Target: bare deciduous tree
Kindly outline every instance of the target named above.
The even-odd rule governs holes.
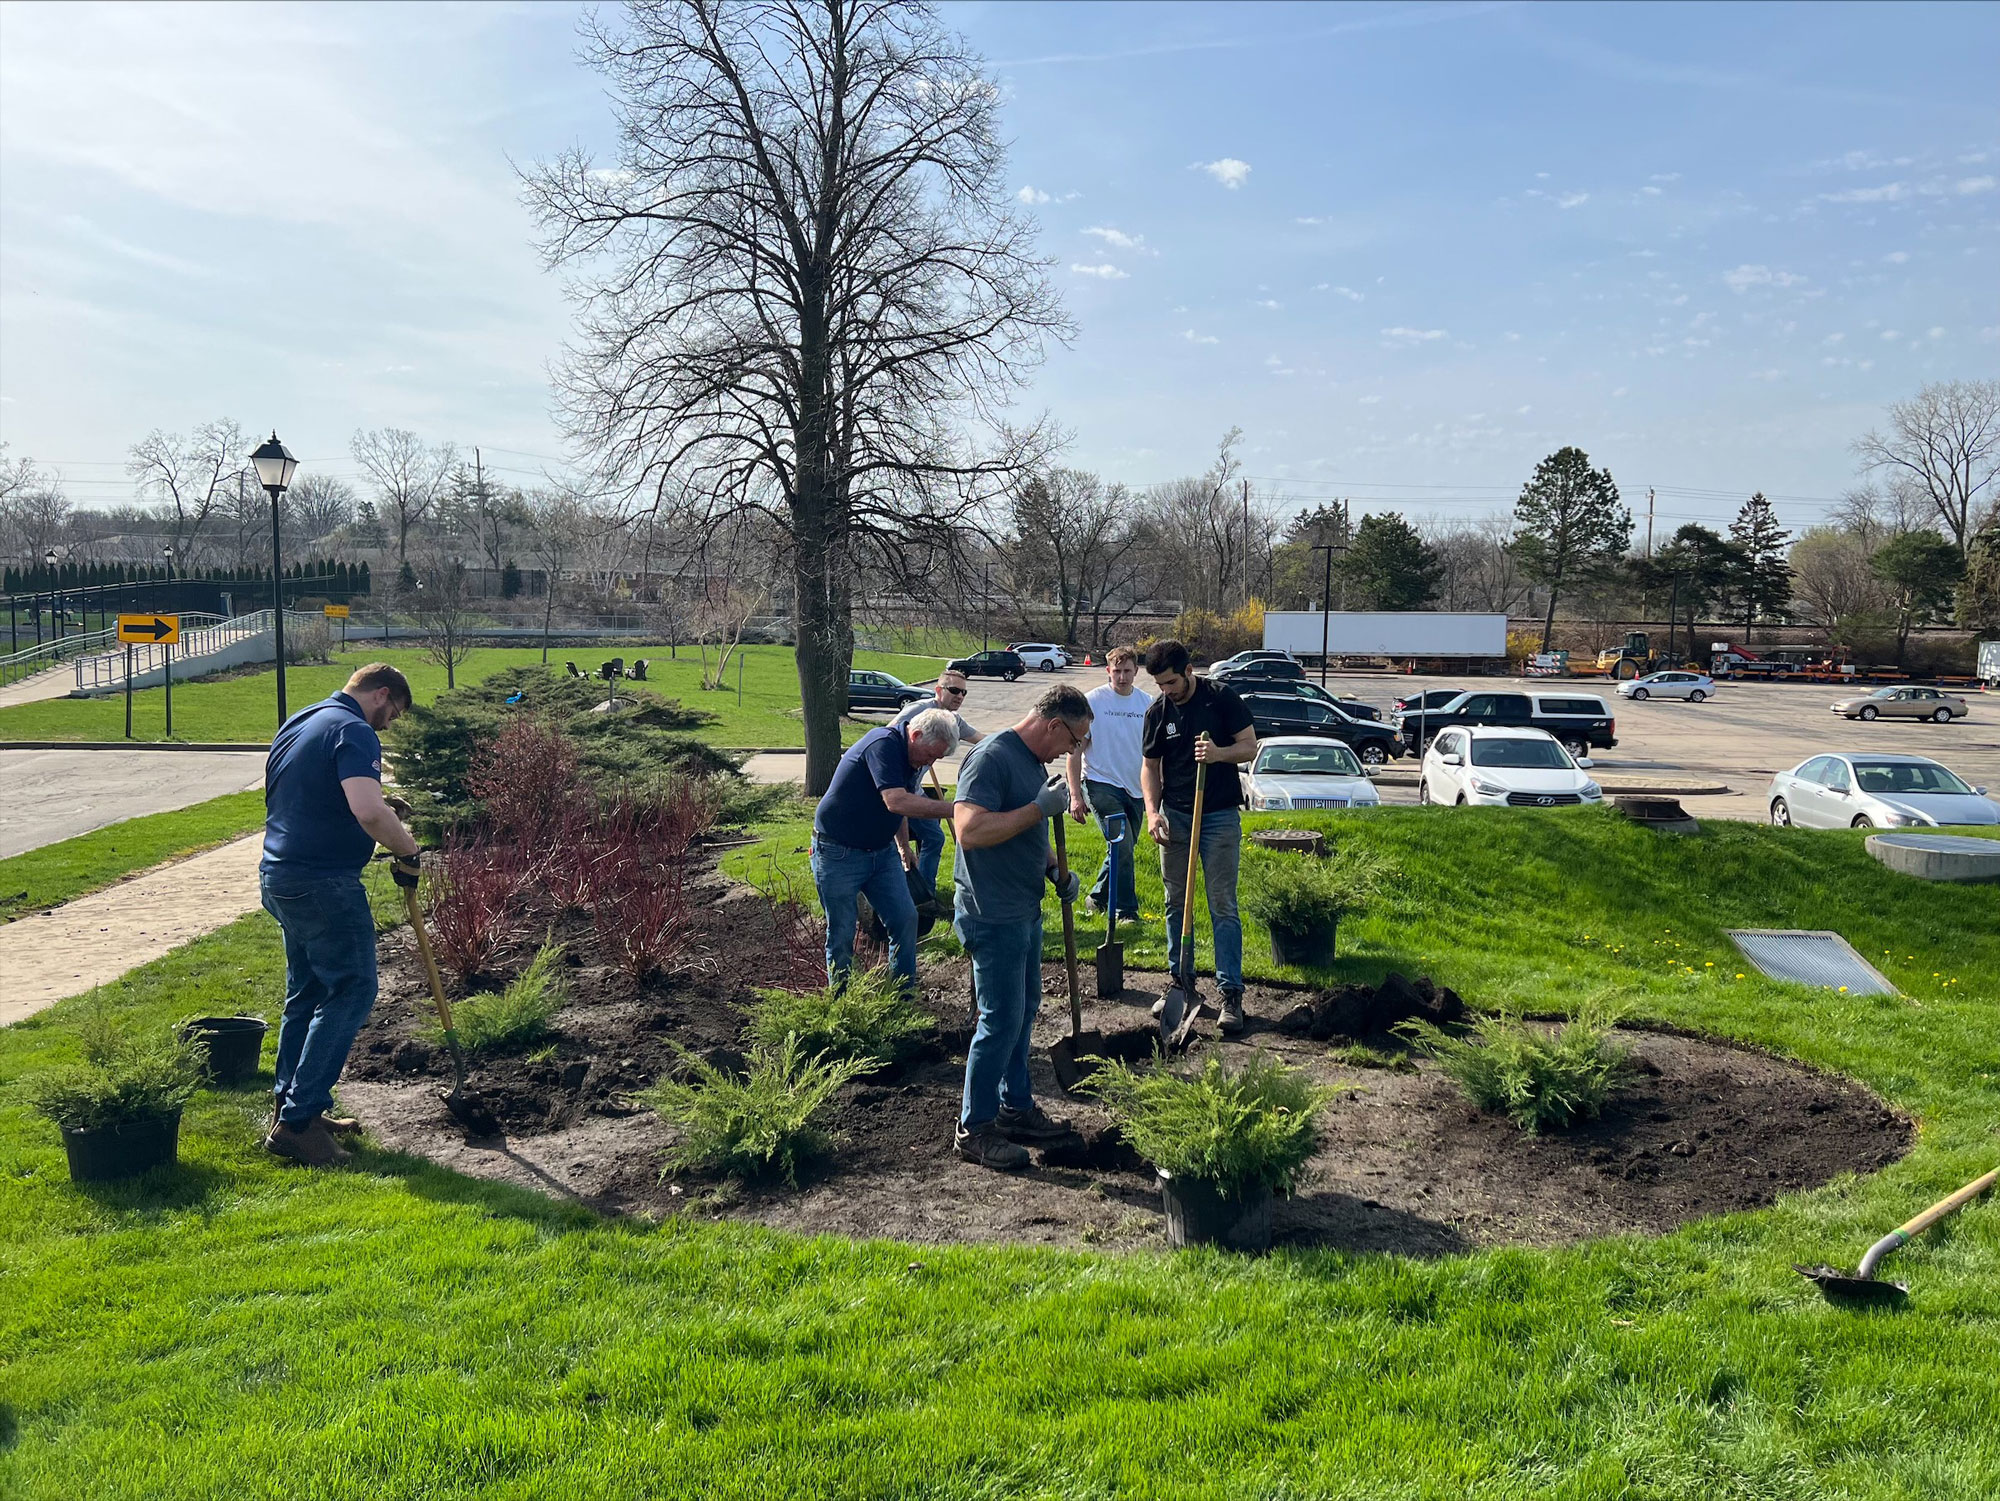
[[[198,554],[202,529],[220,506],[234,497],[238,474],[246,470],[251,445],[239,424],[226,418],[204,424],[188,435],[172,434],[156,429],[129,450],[127,466],[142,501],[152,501],[167,530],[176,558],[192,564]]]
[[[442,541],[425,545],[415,566],[416,586],[404,595],[412,615],[427,633],[422,647],[430,660],[447,668],[447,690],[455,688],[456,667],[465,661],[473,647],[466,628],[473,601],[464,565]]]
[[[973,54],[924,7],[867,0],[633,0],[621,31],[592,20],[587,59],[610,78],[621,131],[616,166],[601,171],[580,148],[530,174],[527,188],[549,263],[570,271],[580,328],[561,381],[571,436],[596,457],[607,485],[656,504],[675,489],[700,498],[710,524],[753,510],[770,517],[791,570],[809,791],[824,791],[837,761],[851,652],[854,583],[863,558],[899,570],[905,547],[953,547],[967,518],[1045,446],[1040,433],[1009,433],[997,407],[1066,322],[1032,247],[1033,229],[1005,193],[996,89]],[[977,424],[993,438],[985,450],[964,435]]]
[[[26,458],[9,462],[0,448],[0,546],[9,556],[19,556],[32,567],[39,566],[49,549],[69,540],[71,505],[62,488],[61,477]]]
[[[378,494],[381,515],[395,530],[399,563],[407,560],[410,531],[429,514],[443,494],[457,460],[453,444],[426,445],[414,432],[395,428],[356,431],[350,443],[352,456],[367,474]]]
[[[1873,549],[1867,539],[1849,527],[1819,526],[1805,530],[1793,543],[1788,558],[1792,573],[1794,600],[1800,616],[1816,624],[1832,627],[1844,618],[1888,608],[1891,602],[1887,589],[1868,566]]]
[[[1106,629],[1114,629],[1150,592],[1158,551],[1151,541],[1140,502],[1122,484],[1105,485],[1097,475],[1077,470],[1053,469],[1032,474],[1016,489],[1010,506],[1014,536],[1009,572],[1013,585],[1042,598],[1053,597],[1058,607],[1060,640],[1082,642],[1082,621],[1091,621],[1089,646],[1102,648]]]
[[[542,662],[547,663],[552,620],[564,571],[595,530],[599,519],[585,499],[571,489],[556,485],[523,497],[531,554],[543,570],[546,578]]]
[[[319,539],[349,524],[355,518],[356,492],[348,482],[336,476],[305,473],[284,494],[286,525],[303,543]]]
[[[1865,470],[1885,474],[1892,489],[1901,488],[1925,498],[1963,559],[1970,538],[2000,498],[2000,380],[1939,382],[1924,386],[1913,399],[1891,405],[1887,434],[1872,431],[1855,444],[1855,452]]]

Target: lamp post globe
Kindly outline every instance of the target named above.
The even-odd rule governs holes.
[[[278,720],[281,727],[288,717],[284,631],[284,612],[280,523],[280,501],[298,466],[298,459],[281,443],[273,429],[270,439],[253,451],[250,457],[260,484],[271,498],[271,513],[273,573],[272,584]]]

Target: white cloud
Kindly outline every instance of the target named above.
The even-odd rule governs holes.
[[[1803,276],[1781,270],[1775,271],[1763,264],[1745,264],[1725,273],[1722,278],[1732,291],[1741,294],[1756,286],[1789,287],[1805,281]]]
[[[1372,405],[1379,404],[1382,398],[1378,395],[1367,395],[1358,398],[1358,404],[1365,405]]]
[[[1517,331],[1506,331],[1503,336],[1506,342],[1520,342],[1521,336]]]
[[[1651,174],[1649,180],[1655,183],[1671,183],[1681,180],[1682,174],[1677,172],[1659,173]]]
[[[1532,405],[1523,405],[1515,409],[1515,415],[1529,415],[1533,410]]]
[[[1902,337],[1900,331],[1893,329],[1883,330],[1880,336],[1883,341],[1890,342],[1894,342],[1899,341]]]
[[[1587,191],[1579,191],[1561,195],[1556,199],[1557,207],[1565,210],[1580,206],[1589,201],[1590,195]]]
[[[1836,332],[1827,336],[1822,342],[1824,346],[1830,347],[1838,344],[1844,341],[1846,335],[1842,332]]]
[[[1628,394],[1629,387],[1622,386],[1612,389],[1611,395],[1615,398],[1619,398]]]
[[[1751,378],[1762,381],[1770,382],[1780,379],[1782,372],[1776,368],[1767,368],[1752,373]]]
[[[1252,171],[1251,164],[1232,157],[1224,157],[1211,162],[1193,164],[1193,168],[1204,171],[1225,188],[1235,190],[1242,186]]]
[[[1114,248],[1150,256],[1158,255],[1157,251],[1145,244],[1143,235],[1131,235],[1110,226],[1092,226],[1081,231],[1085,235],[1095,237]]]
[[[1385,340],[1409,345],[1442,340],[1449,337],[1448,331],[1441,329],[1419,329],[1402,326],[1381,329],[1381,334]]]
[[[1946,329],[1941,326],[1934,326],[1927,330],[1927,337],[1932,340],[1938,340],[1943,339],[1946,335]]]
[[[1899,181],[1875,187],[1850,189],[1819,195],[1822,201],[1837,203],[1857,203],[1898,202],[1911,195],[1909,184]]]
[[[1993,190],[1996,185],[1996,178],[1990,175],[1962,178],[1955,185],[1956,192],[1961,195],[1969,195]]]
[[[1888,254],[1883,258],[1885,262],[1898,265],[1906,263],[1910,258],[1908,252],[1898,250]]]
[[[1658,196],[1662,195],[1664,190],[1660,187],[1648,185],[1641,189],[1643,194],[1651,196]]]
[[[1128,273],[1109,263],[1094,265],[1072,264],[1070,270],[1074,273],[1109,281],[1129,278]]]
[[[2000,341],[2000,325],[1981,327],[1977,334],[1981,342],[1995,343]]]
[[[1314,226],[1323,224],[1328,222],[1327,218],[1320,216],[1302,216],[1294,218],[1294,223],[1306,226]]]
[[[1283,307],[1280,302],[1270,299],[1260,299],[1255,301],[1253,305],[1268,310],[1279,310]]]
[[[1030,185],[1023,185],[1014,196],[1020,203],[1027,205],[1036,205],[1045,204],[1051,201],[1051,195]]]
[[[1220,343],[1219,337],[1197,334],[1192,328],[1183,331],[1182,337],[1189,342],[1199,345],[1215,345]]]

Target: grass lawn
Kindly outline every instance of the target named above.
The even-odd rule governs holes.
[[[552,648],[549,661],[556,672],[570,659],[587,671],[613,656],[648,658],[648,686],[719,715],[719,722],[704,733],[717,744],[731,748],[804,747],[797,678],[791,648],[757,645],[744,649],[742,704],[738,706],[733,669],[726,691],[702,692],[700,652],[683,646],[677,659],[667,657],[668,647],[634,647]],[[174,686],[174,738],[195,742],[267,742],[275,728],[275,674],[269,667],[237,676]],[[120,740],[124,734],[124,699],[117,696],[100,699],[54,699],[0,709],[0,740]],[[331,665],[287,668],[288,698],[294,711],[339,689],[356,667],[373,660],[391,661],[408,675],[417,700],[426,703],[445,688],[446,674],[418,648],[396,647],[385,650],[359,639]],[[475,682],[503,667],[540,662],[539,647],[477,648],[457,671],[460,682]],[[943,664],[943,657],[857,652],[854,666],[888,672],[910,682],[933,677]],[[139,740],[164,738],[164,688],[134,693],[134,734]],[[872,724],[856,720],[844,726],[847,739],[856,738]]]
[[[66,1183],[54,1131],[20,1106],[20,1076],[75,1052],[79,1001],[0,1034],[0,1495],[25,1497],[1072,1497],[1971,1498],[2000,1494],[2000,1204],[1979,1204],[1894,1259],[1917,1291],[1903,1310],[1839,1311],[1788,1270],[1792,1260],[1852,1262],[1873,1238],[2000,1158],[2000,890],[1926,886],[1883,871],[1850,835],[1728,825],[1664,839],[1605,815],[1414,810],[1345,820],[1292,813],[1377,848],[1402,870],[1377,909],[1343,928],[1344,974],[1426,969],[1476,1001],[1556,1009],[1608,989],[1641,1014],[1757,1042],[1864,1079],[1923,1122],[1913,1155],[1891,1169],[1655,1239],[1614,1238],[1557,1251],[1503,1250],[1428,1261],[1317,1250],[1256,1259],[813,1241],[724,1223],[600,1223],[548,1201],[378,1153],[324,1176],[281,1169],[255,1149],[266,1100],[258,1089],[200,1095],[183,1132],[183,1166],[124,1187],[81,1190]],[[200,1009],[272,1011],[281,983],[276,928],[256,913],[105,988],[108,1001],[151,1026]],[[1850,998],[1749,979],[1720,932],[1731,925],[1839,928],[1911,995]],[[785,825],[770,849],[792,861],[800,827]],[[1252,935],[1249,967],[1269,971],[1268,949]],[[1131,952],[1159,962],[1151,932]],[[1141,905],[1159,911],[1156,870]]]
[[[129,819],[0,861],[0,921],[61,903],[109,885],[128,874],[224,843],[263,826],[265,814],[261,788],[223,795],[185,808]]]

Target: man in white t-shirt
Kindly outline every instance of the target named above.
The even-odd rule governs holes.
[[[962,672],[947,669],[936,681],[933,700],[913,702],[890,721],[891,726],[904,727],[918,715],[932,709],[943,709],[953,714],[958,724],[960,745],[968,747],[978,743],[985,737],[964,718],[961,711],[967,695],[968,681]],[[935,892],[945,840],[941,820],[913,817],[908,820],[910,836],[917,853],[917,868],[925,884]]]
[[[1100,913],[1110,908],[1113,894],[1108,890],[1114,830],[1118,879],[1117,910],[1120,919],[1139,918],[1135,871],[1136,835],[1146,821],[1141,777],[1144,717],[1155,696],[1135,687],[1139,658],[1131,648],[1117,647],[1108,652],[1106,668],[1109,681],[1086,695],[1094,716],[1090,743],[1069,755],[1066,769],[1072,815],[1080,820],[1087,810],[1095,813],[1107,840],[1107,856],[1088,895],[1087,910]],[[1123,815],[1122,825],[1110,823],[1117,815]]]

